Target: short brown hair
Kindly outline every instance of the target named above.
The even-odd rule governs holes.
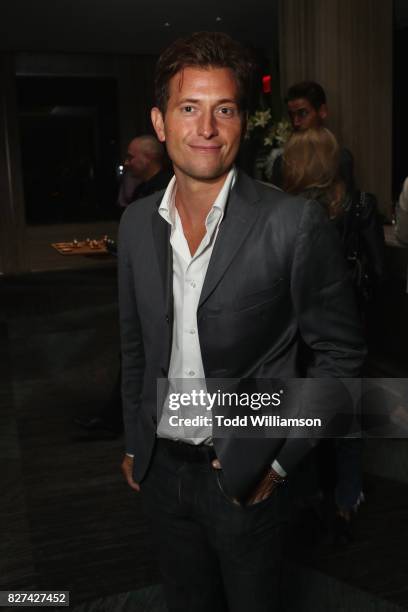
[[[297,83],[291,86],[288,90],[285,102],[287,102],[299,99],[306,99],[317,112],[322,106],[327,103],[326,94],[323,88],[320,84],[313,81],[302,81],[304,82]]]
[[[314,197],[320,200],[326,204],[330,217],[335,217],[341,211],[341,200],[344,195],[344,186],[339,177],[339,155],[340,151],[338,143],[333,133],[326,128],[321,127],[293,132],[285,146],[283,157],[283,187],[285,191],[296,194],[306,194],[315,191]]]
[[[248,51],[239,43],[223,32],[197,32],[188,37],[179,39],[174,42],[162,53],[157,62],[155,74],[155,93],[156,105],[164,115],[169,97],[169,82],[171,78],[186,67],[196,67],[205,69],[210,67],[223,68],[230,68],[233,72],[238,86],[239,98],[238,102],[240,111],[245,112],[248,107],[248,99],[251,89],[251,77],[254,65]]]

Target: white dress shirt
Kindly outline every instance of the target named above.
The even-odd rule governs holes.
[[[173,340],[168,376],[169,382],[169,393],[190,393],[194,391],[206,390],[205,377],[197,326],[197,310],[202,288],[213,249],[230,191],[235,181],[236,171],[234,167],[229,173],[205,221],[206,232],[196,252],[192,256],[183,231],[181,220],[175,205],[176,183],[175,177],[170,181],[159,208],[159,213],[171,226],[170,242],[173,255],[173,289],[174,307]],[[193,444],[210,443],[211,437],[211,427],[207,426],[194,428],[189,427],[187,432],[183,426],[177,427],[169,425],[170,412],[167,399],[158,425],[157,436],[180,440]],[[188,408],[191,417],[206,413],[202,406]]]

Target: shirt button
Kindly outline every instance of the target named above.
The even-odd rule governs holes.
[[[190,329],[189,332],[192,336],[193,335],[196,333],[195,329]]]
[[[196,285],[195,281],[191,281],[190,284],[191,287],[194,288],[196,287]]]
[[[186,373],[190,376],[194,376],[195,374],[196,373],[192,370],[190,370]]]

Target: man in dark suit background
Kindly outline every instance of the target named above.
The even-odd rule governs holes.
[[[171,175],[166,167],[165,160],[165,155],[163,146],[154,135],[145,134],[134,138],[129,142],[126,156],[124,164],[125,171],[123,175],[118,196],[118,207],[124,208],[137,199],[145,197],[164,188],[170,180]]]
[[[325,91],[321,85],[313,81],[304,81],[294,84],[289,87],[285,99],[288,115],[294,131],[302,131],[312,128],[316,128],[324,126],[329,113]],[[339,170],[339,174],[345,185],[347,193],[352,195],[355,189],[354,170],[354,162],[352,154],[348,149],[343,147],[340,149]],[[280,154],[275,160],[273,167],[272,178],[272,183],[281,188],[283,187],[282,165],[284,160]]]
[[[169,611],[262,611],[278,609],[277,600],[283,532],[288,513],[284,481],[310,448],[308,441],[283,436],[238,438],[212,436],[211,428],[171,426],[169,392],[158,391],[157,379],[167,378],[169,390],[211,389],[212,379],[284,379],[305,374],[315,377],[348,377],[358,374],[364,352],[354,301],[338,240],[318,205],[255,182],[233,166],[243,134],[252,66],[242,48],[225,34],[203,32],[173,43],[159,58],[156,74],[156,106],[151,113],[158,140],[165,142],[175,173],[164,194],[151,196],[127,208],[121,220],[119,243],[119,290],[122,344],[124,420],[127,452],[121,467],[130,486],[141,493],[157,544]],[[300,363],[301,354],[308,353],[308,363]]]

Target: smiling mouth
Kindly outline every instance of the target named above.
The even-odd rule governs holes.
[[[189,145],[193,150],[204,153],[208,153],[209,154],[214,153],[220,151],[221,147],[221,145],[216,146],[194,145]]]

